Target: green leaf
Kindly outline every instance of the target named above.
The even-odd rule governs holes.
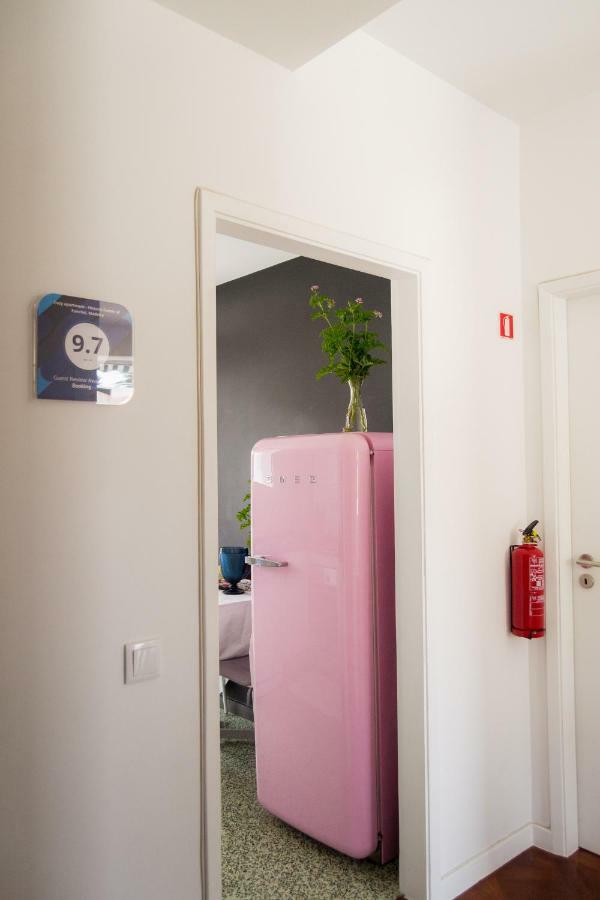
[[[311,294],[309,302],[314,311],[311,315],[312,320],[323,319],[327,324],[320,332],[321,348],[329,362],[316,373],[317,381],[329,374],[335,375],[342,383],[353,377],[364,381],[373,366],[386,364],[386,360],[372,356],[372,351],[377,350],[388,353],[388,349],[375,331],[369,330],[369,324],[375,318],[381,317],[376,311],[367,309],[364,302],[359,303],[350,299],[343,308],[328,313],[333,319],[333,323],[327,314],[335,305],[335,301],[322,293]]]

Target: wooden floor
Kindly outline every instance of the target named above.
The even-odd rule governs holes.
[[[460,896],[462,900],[573,900],[577,898],[600,900],[600,856],[581,849],[567,859],[552,855],[536,848],[531,848],[518,856]]]

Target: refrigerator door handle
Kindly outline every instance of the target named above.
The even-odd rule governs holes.
[[[288,567],[288,562],[274,560],[263,556],[247,556],[244,561],[251,566],[266,567]]]

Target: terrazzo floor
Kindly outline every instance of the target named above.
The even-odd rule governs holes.
[[[222,892],[223,900],[394,900],[398,895],[398,870],[396,861],[382,867],[368,861],[356,861],[337,853],[314,841],[272,816],[257,803],[256,792],[254,744],[232,740],[221,742],[222,814]],[[249,722],[221,713],[223,725],[228,728],[248,728]]]

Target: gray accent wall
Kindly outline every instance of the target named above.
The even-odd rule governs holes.
[[[389,280],[299,257],[217,287],[218,419],[219,483],[219,545],[241,545],[244,540],[235,515],[249,486],[251,449],[259,439],[277,435],[335,432],[342,431],[349,395],[348,387],[330,375],[316,382],[315,373],[327,362],[320,348],[319,332],[322,323],[311,321],[308,301],[311,284],[317,284],[341,305],[357,295],[384,314],[376,329],[387,346],[391,347],[390,312],[390,285]],[[365,383],[362,394],[371,431],[392,431],[391,359],[388,355],[389,364],[375,368]]]

